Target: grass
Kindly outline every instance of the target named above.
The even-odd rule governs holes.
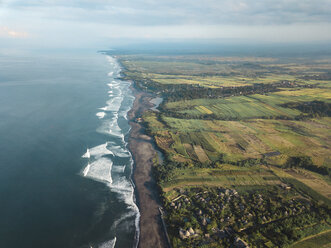
[[[331,204],[331,197],[330,192],[331,186],[329,180],[318,174],[302,169],[288,170],[284,170],[273,166],[267,167],[272,170],[274,174],[286,181],[291,182],[298,187],[304,190],[305,193],[308,189],[307,193],[315,195],[315,200],[319,201],[320,200]]]
[[[317,174],[302,170],[284,170],[279,167],[291,156],[310,155],[315,165],[331,166],[331,117],[297,121],[289,120],[282,120],[278,117],[294,118],[302,113],[298,110],[282,107],[282,104],[293,102],[304,102],[316,100],[331,102],[331,80],[310,80],[331,70],[330,59],[316,61],[301,60],[283,61],[273,58],[190,56],[130,56],[121,56],[122,63],[129,70],[126,75],[165,85],[174,84],[187,84],[210,88],[247,86],[257,83],[268,84],[288,80],[295,83],[295,88],[279,88],[278,92],[223,98],[185,100],[174,102],[167,102],[159,114],[148,112],[143,117],[149,133],[153,135],[158,146],[163,150],[170,162],[183,162],[180,167],[172,170],[170,180],[160,185],[166,198],[173,199],[180,195],[183,189],[197,186],[202,187],[214,186],[237,189],[241,191],[252,190],[278,185],[283,182],[293,185],[301,197],[309,196],[318,202],[324,202],[330,206],[330,180]],[[291,247],[330,247],[330,230],[296,243]],[[275,166],[266,167],[262,164],[246,168],[232,165],[241,160],[263,158],[263,154],[278,151],[280,155],[265,158],[268,163]],[[186,118],[174,118],[174,112]],[[214,120],[205,120],[202,118],[215,118]]]
[[[204,168],[200,169],[196,168],[190,168],[188,169],[179,169],[174,172],[171,181],[162,185],[164,192],[168,192],[175,188],[179,187],[196,186],[200,185],[209,186],[231,187],[242,186],[267,185],[276,185],[282,182],[274,174],[269,171],[265,170],[261,170],[239,169],[234,170],[214,169]]]
[[[295,178],[299,181],[303,183],[319,193],[325,197],[331,200],[331,186],[321,175],[305,170],[301,169],[298,169],[289,171],[286,172]]]
[[[329,128],[331,118],[326,118],[303,121],[275,120],[269,120],[259,119],[243,121],[230,121],[187,119],[181,119],[170,117],[163,117],[162,120],[165,124],[163,124],[157,120],[156,116],[152,113],[145,118],[153,134],[156,138],[157,143],[166,153],[174,155],[177,153],[186,159],[194,161],[196,160],[207,161],[206,155],[210,161],[217,161],[221,154],[225,154],[227,160],[234,162],[245,159],[252,158],[262,158],[263,154],[275,151],[279,151],[281,155],[274,157],[266,158],[270,163],[279,164],[284,163],[289,156],[307,155],[311,156],[315,164],[320,165],[330,166],[330,159],[331,139],[330,141],[331,131]],[[194,147],[194,146],[203,148],[205,155],[199,156],[204,153]]]
[[[287,90],[274,93],[274,95],[282,97],[284,96],[286,97],[290,97],[294,100],[302,100],[306,101],[317,100],[326,100],[327,102],[331,102],[331,92],[328,90],[321,88],[312,88],[314,89],[309,89],[291,90]]]
[[[292,245],[291,248],[330,248],[331,246],[331,230],[330,230],[323,232],[316,235],[313,235],[306,238]]]
[[[156,82],[163,84],[192,84],[210,88],[221,87],[235,87],[254,84],[252,83],[272,83],[286,80],[295,81],[300,83],[321,84],[325,86],[329,86],[331,82],[324,80],[303,80],[302,77],[312,75],[321,74],[330,69],[330,60],[308,61],[296,61],[291,63],[273,58],[239,57],[202,56],[158,56],[136,55],[128,55],[126,56],[120,56],[121,63],[128,69],[130,73],[138,75],[141,77],[151,79]]]
[[[212,111],[206,107],[204,106],[196,106],[195,108],[200,112],[203,114],[206,114],[204,113],[209,114],[213,114],[213,111]]]
[[[283,178],[283,181],[289,184],[291,184],[297,189],[303,193],[308,195],[313,199],[318,202],[323,202],[329,206],[331,206],[331,200],[322,195],[311,188],[310,187],[294,178]]]
[[[243,119],[267,117],[272,117],[283,116],[293,118],[301,113],[299,110],[282,107],[281,105],[290,102],[303,102],[316,100],[320,100],[328,102],[331,102],[331,92],[318,88],[316,89],[305,89],[281,91],[266,95],[258,95],[260,94],[245,96],[239,96],[216,99],[202,99],[186,100],[175,102],[170,102],[165,105],[166,110],[175,111],[187,115],[192,118],[198,118],[207,114],[213,114],[218,118],[226,119],[227,118],[236,118]]]

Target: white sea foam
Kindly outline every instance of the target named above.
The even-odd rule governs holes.
[[[107,241],[101,244],[98,248],[114,248],[116,243],[116,236],[114,239]]]
[[[95,157],[98,158],[99,158],[106,155],[113,155],[113,152],[108,149],[107,150],[108,142],[105,143],[100,145],[99,145],[89,149],[90,155]]]
[[[115,220],[113,224],[111,229],[116,229],[117,226],[124,221],[136,215],[136,212],[132,211],[130,211],[127,213],[122,215],[119,219]]]
[[[111,88],[116,86],[117,87],[121,85],[120,82],[114,81],[115,80],[111,81],[113,82],[106,84]]]
[[[111,83],[106,84],[110,87],[108,88],[112,89],[114,87],[119,87],[120,85],[121,84],[114,82],[116,83],[113,82]]]
[[[107,107],[102,107],[98,109],[105,111],[107,110]]]
[[[82,157],[84,158],[88,158],[89,160],[90,156],[90,151],[88,148],[86,152]]]
[[[122,141],[123,143],[124,141],[124,135],[121,129],[118,125],[117,120],[117,116],[114,116],[113,119],[109,120],[105,120],[102,124],[97,130],[97,132],[110,135],[114,137],[120,138]]]
[[[140,212],[135,202],[134,187],[133,183],[132,183],[124,177],[120,177],[118,181],[116,183],[112,184],[111,189],[113,192],[117,192],[127,205],[132,212],[132,214],[129,213],[123,216],[118,221],[113,224],[117,225],[120,221],[121,222],[125,219],[135,215],[136,216],[135,220],[136,232],[136,246],[138,243],[140,230],[139,229]]]
[[[116,182],[112,185],[111,190],[115,192],[129,192],[129,194],[132,190],[132,186],[130,182],[125,176],[122,176],[117,178]]]
[[[104,118],[106,114],[105,112],[99,112],[95,114],[97,115],[96,116],[100,119]]]
[[[126,166],[125,165],[123,166],[113,166],[112,169],[113,172],[124,173]]]
[[[134,193],[134,189],[133,185],[130,180],[129,180],[125,177],[120,177],[112,184],[111,189],[114,192],[120,193],[122,200],[124,200],[125,203],[135,211],[138,211],[138,209],[135,203]]]
[[[107,106],[100,108],[101,109],[105,111],[112,111],[116,112],[120,110],[119,109],[123,100],[123,96],[116,96],[107,101]]]
[[[86,177],[86,176],[89,171],[90,167],[90,163],[88,161],[88,165],[84,168],[83,173],[84,177]]]
[[[116,145],[112,142],[109,142],[108,145],[110,145],[110,148],[115,155],[119,157],[130,157],[131,155],[131,154],[127,149],[120,146]]]
[[[85,177],[86,177],[99,181],[108,182],[106,183],[112,184],[112,179],[111,172],[112,164],[113,164],[111,160],[103,157],[96,160],[90,164],[89,169],[86,173]]]
[[[131,171],[133,161],[132,156],[126,147],[126,143],[124,139],[125,134],[119,126],[118,121],[119,118],[126,117],[134,98],[130,94],[132,93],[129,87],[130,83],[114,79],[120,75],[121,69],[115,58],[106,56],[113,70],[108,74],[112,83],[108,83],[109,89],[109,99],[104,107],[99,108],[102,112],[95,113],[101,120],[101,125],[97,130],[97,132],[110,135],[113,141],[105,143],[89,149],[90,159],[82,174],[89,178],[106,183],[110,188],[110,190],[118,195],[119,199],[123,201],[129,210],[113,223],[113,230],[115,230],[119,224],[126,225],[123,221],[132,221],[133,216],[135,219],[136,234],[135,237],[135,245],[137,248],[139,237],[139,226],[140,212],[135,202],[134,185],[131,178],[127,178],[124,173],[127,165],[113,165],[113,157],[124,158],[129,158],[131,163]],[[102,244],[98,247],[105,248],[114,248],[116,243],[116,237]],[[112,137],[117,137],[121,139],[120,143]],[[108,156],[111,155],[112,159]]]
[[[120,113],[120,117],[121,116],[127,120],[128,117],[128,113],[131,108],[131,106],[128,106],[127,108],[119,112]]]

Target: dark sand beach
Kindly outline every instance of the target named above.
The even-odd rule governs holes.
[[[156,151],[154,147],[152,139],[144,133],[144,129],[141,124],[136,122],[135,119],[141,116],[142,113],[154,106],[150,101],[153,97],[152,95],[137,90],[132,87],[133,92],[135,96],[135,100],[132,108],[128,114],[129,120],[130,120],[131,130],[129,138],[129,148],[131,151],[135,162],[134,175],[134,180],[137,190],[137,202],[141,213],[140,226],[140,235],[139,248],[159,248],[167,247],[166,239],[162,226],[160,214],[159,212],[160,202],[155,181],[152,175],[152,159],[155,157]]]

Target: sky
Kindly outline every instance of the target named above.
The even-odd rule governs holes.
[[[171,41],[189,41],[210,40],[222,42],[272,43],[311,43],[318,42],[331,43],[331,0],[189,0],[38,0],[0,0],[0,43],[1,47],[67,47],[110,47],[130,42]]]

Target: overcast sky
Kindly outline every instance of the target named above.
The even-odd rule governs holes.
[[[66,47],[76,46],[81,47],[88,46],[103,47],[135,40],[143,41],[166,40],[188,40],[193,41],[210,39],[222,41],[259,42],[331,42],[331,0],[190,0],[68,0],[0,0],[0,45],[20,44],[25,46]]]

